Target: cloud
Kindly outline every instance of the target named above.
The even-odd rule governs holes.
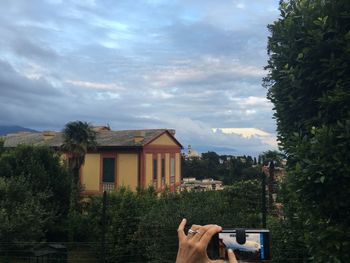
[[[79,119],[99,124],[109,123],[114,129],[175,127],[183,144],[190,144],[202,149],[230,149],[237,152],[266,150],[267,145],[259,138],[243,138],[236,134],[212,133],[212,127],[251,127],[275,134],[275,123],[272,117],[272,106],[265,98],[266,91],[261,86],[261,79],[265,75],[267,26],[277,15],[278,0],[254,1],[237,0],[220,2],[208,0],[148,1],[74,1],[45,0],[21,1],[2,0],[0,5],[0,89],[2,94],[0,98],[0,122],[19,124],[38,129],[61,129],[66,122]]]
[[[66,80],[65,82],[74,85],[72,86],[76,86],[90,89],[105,90],[124,90],[125,88],[117,84],[113,83],[105,83],[93,82],[78,80]]]
[[[257,154],[270,149],[276,149],[276,144],[274,135],[255,129],[250,129],[257,131],[249,136],[243,136],[241,131],[239,132],[229,132],[225,129],[215,129],[208,127],[205,123],[193,120],[189,118],[182,118],[176,120],[174,128],[177,130],[177,135],[182,141],[186,143],[185,148],[190,145],[196,150],[203,152],[215,150],[219,153],[224,154],[233,154],[237,155],[242,154],[246,154],[257,155]],[[210,147],[206,147],[206,145],[210,145]]]

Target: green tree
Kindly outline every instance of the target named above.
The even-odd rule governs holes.
[[[211,178],[218,179],[218,170],[220,165],[219,158],[220,157],[217,153],[210,151],[206,152],[208,153],[203,153],[202,156],[203,166],[204,170],[203,173],[204,173],[206,178]]]
[[[3,246],[3,252],[10,250],[19,252],[12,249],[24,249],[35,245],[36,242],[40,242],[46,240],[52,240],[56,241],[64,239],[66,235],[64,222],[68,212],[70,192],[70,179],[68,174],[64,168],[60,165],[60,156],[47,147],[37,147],[21,145],[14,149],[9,149],[0,156],[0,241]]]
[[[145,190],[140,190],[136,193],[127,188],[122,187],[117,190],[107,194],[106,225],[106,257],[107,262],[145,262],[145,244],[146,240],[143,239],[143,233],[137,234],[138,227],[141,219],[152,207],[155,203],[157,199],[155,192],[152,188]],[[88,228],[90,229],[89,238],[91,242],[99,241],[100,245],[103,234],[102,219],[102,197],[96,196],[91,199],[91,203],[87,215]],[[99,255],[102,251],[102,247],[98,245],[95,249]]]
[[[96,147],[96,133],[88,122],[77,121],[66,123],[64,130],[63,131],[63,135],[64,141],[62,146],[62,150],[68,154],[68,168],[72,171],[74,180],[74,184],[78,186],[80,182],[79,181],[79,172],[82,165],[84,164],[85,156],[89,148],[90,149]]]
[[[267,164],[271,161],[273,161],[276,166],[280,166],[281,165],[283,160],[285,157],[283,153],[275,150],[269,150],[264,152],[260,155],[260,159],[261,158],[263,164]]]
[[[69,241],[80,240],[81,236],[80,232],[81,230],[81,226],[84,225],[84,215],[81,214],[82,210],[80,199],[81,198],[80,191],[81,191],[80,172],[81,167],[84,163],[86,154],[89,149],[96,147],[96,133],[88,122],[74,121],[66,124],[63,130],[63,137],[64,141],[61,148],[63,152],[65,152],[68,158],[68,169],[70,170],[72,177],[72,184],[68,217],[67,221],[68,229],[68,237]]]
[[[0,243],[0,254],[4,254],[9,256],[14,255],[18,255],[19,252],[32,246],[44,239],[49,225],[54,216],[54,212],[46,207],[46,202],[48,202],[50,197],[47,192],[33,192],[31,188],[31,182],[25,176],[8,177],[0,177]]]
[[[281,18],[269,26],[271,33],[268,44],[269,61],[267,68],[270,72],[264,83],[268,88],[268,97],[275,106],[278,136],[288,161],[286,182],[289,195],[288,204],[292,203],[293,216],[286,219],[293,222],[298,221],[300,232],[299,239],[307,245],[310,259],[314,262],[346,262],[350,257],[350,247],[348,225],[350,206],[350,180],[349,176],[350,162],[350,96],[350,2],[346,0],[292,0],[280,2]]]
[[[4,145],[4,140],[1,136],[0,138],[0,158],[2,154],[5,150]]]
[[[68,174],[65,169],[61,166],[60,160],[60,156],[52,150],[46,147],[37,147],[21,145],[16,148],[8,150],[0,156],[0,178],[9,178],[15,180],[18,178],[24,177],[26,181],[26,186],[29,192],[41,194],[46,196],[46,201],[43,205],[46,212],[56,215],[47,222],[49,223],[46,233],[48,238],[56,239],[63,238],[65,231],[62,222],[68,213],[70,190],[70,179]]]
[[[206,178],[207,173],[205,169],[205,165],[206,165],[201,159],[197,158],[192,158],[190,159],[184,159],[183,158],[181,168],[182,166],[182,175],[184,178],[189,177],[194,177],[197,179],[202,179]]]

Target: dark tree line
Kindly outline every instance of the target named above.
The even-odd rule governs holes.
[[[189,177],[194,177],[199,180],[207,178],[211,178],[217,180],[221,180],[225,185],[229,185],[235,182],[243,180],[259,179],[261,174],[261,166],[269,164],[267,163],[273,160],[279,167],[284,156],[280,153],[276,151],[267,151],[258,156],[258,158],[244,155],[242,156],[222,155],[212,152],[203,153],[201,157],[193,158],[183,158],[182,163],[182,175],[184,178]]]

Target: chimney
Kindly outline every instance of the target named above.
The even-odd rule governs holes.
[[[145,136],[145,131],[141,130],[138,131],[137,130],[134,136],[134,142],[137,143],[142,142],[144,140]]]

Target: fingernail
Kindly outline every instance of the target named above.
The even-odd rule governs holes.
[[[233,251],[231,248],[229,249],[228,250],[229,253],[233,253]]]

